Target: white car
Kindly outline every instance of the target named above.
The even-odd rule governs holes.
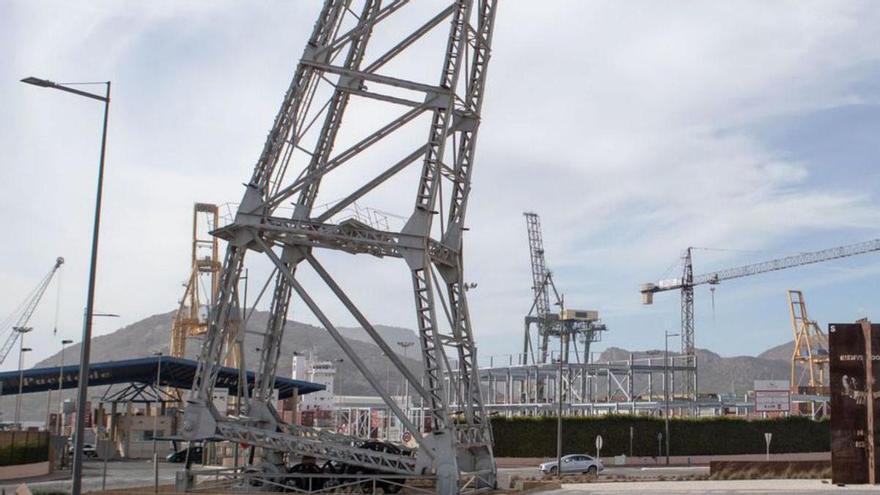
[[[600,460],[594,458],[588,455],[580,454],[565,455],[561,458],[562,464],[562,474],[580,473],[589,474],[596,474],[605,469]],[[543,474],[556,474],[558,469],[556,461],[542,463],[539,468]]]

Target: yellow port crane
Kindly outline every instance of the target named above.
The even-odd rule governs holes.
[[[174,357],[185,357],[187,339],[205,333],[207,329],[207,313],[216,296],[218,287],[218,274],[220,267],[218,239],[210,235],[210,231],[219,227],[219,209],[217,205],[204,203],[195,203],[192,220],[191,271],[185,287],[185,292],[173,317],[172,323],[170,353]]]
[[[817,394],[819,388],[827,385],[827,378],[826,370],[829,363],[828,343],[827,337],[816,322],[809,319],[803,294],[800,290],[788,290],[788,297],[794,335],[794,347],[791,362],[791,391],[797,394],[803,386],[809,388],[804,393]]]

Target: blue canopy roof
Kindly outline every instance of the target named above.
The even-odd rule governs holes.
[[[124,383],[144,383],[155,384],[157,371],[160,371],[160,385],[186,389],[191,388],[198,362],[181,358],[162,356],[147,357],[90,364],[89,386],[97,386]],[[35,368],[23,371],[23,393],[41,392],[58,389],[59,375],[62,375],[62,389],[73,388],[78,386],[79,372],[79,365],[69,365],[62,367]],[[325,389],[323,385],[305,381],[281,377],[276,377],[275,386],[278,390],[280,399],[291,397],[295,388],[301,395]],[[19,371],[14,371],[0,372],[0,395],[13,395],[18,393],[19,385]],[[228,389],[231,393],[235,393],[238,386],[238,369],[224,367],[220,370],[215,386]],[[253,387],[254,373],[249,371],[247,375],[248,388]],[[161,358],[161,371],[157,369]]]

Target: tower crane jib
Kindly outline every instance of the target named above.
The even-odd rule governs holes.
[[[681,278],[660,281],[641,285],[640,290],[643,304],[653,304],[653,294],[673,290],[680,290],[682,307],[682,354],[689,356],[694,355],[694,327],[693,323],[694,307],[693,288],[699,285],[719,283],[723,281],[776,271],[848,257],[880,251],[880,238],[867,241],[810,252],[802,253],[770,260],[702,274],[694,277],[692,267],[692,248],[687,249],[683,258],[684,271]],[[692,380],[686,380],[690,386]]]
[[[7,334],[0,349],[0,365],[4,362],[9,353],[20,337],[22,331],[27,325],[55,274],[64,262],[64,258],[58,257],[49,272],[41,281],[36,288],[28,297],[15,313],[13,313],[6,321],[8,328],[4,329]]]

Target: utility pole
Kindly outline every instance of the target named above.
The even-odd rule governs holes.
[[[873,370],[872,327],[871,323],[866,317],[857,321],[860,323],[865,344],[865,368],[866,376],[865,387],[867,422],[867,430],[865,435],[866,441],[866,449],[868,466],[869,484],[876,485],[875,442],[874,405],[874,387],[875,383]]]
[[[160,388],[162,357],[162,352],[155,352],[154,355],[158,357],[155,390],[156,397],[154,415],[154,423],[152,445],[152,452],[154,468],[154,493],[158,493],[159,467],[158,461],[157,444],[158,426],[160,407]]]
[[[72,475],[71,495],[80,495],[82,486],[83,441],[90,361],[90,351],[96,282],[98,249],[105,163],[111,85],[110,81],[98,83],[77,83],[81,84],[97,84],[106,85],[105,96],[95,94],[68,87],[76,83],[59,84],[48,80],[29,77],[21,80],[27,84],[55,89],[104,102],[103,122],[94,216],[87,298],[82,338],[77,400],[77,410],[74,443],[74,461]]]
[[[63,411],[63,396],[62,398],[63,380],[64,354],[65,346],[73,342],[72,340],[66,339],[62,339],[61,344],[61,350],[59,372],[59,377],[58,390],[59,394],[58,399],[58,409],[59,415],[57,423],[59,436],[63,435],[63,420],[64,416]]]
[[[410,418],[409,390],[409,381],[404,379],[404,411],[406,416]],[[415,343],[411,341],[398,341],[397,344],[399,346],[403,349],[404,357],[405,361],[408,357],[408,348]],[[412,432],[413,436],[419,432]]]
[[[670,465],[670,452],[669,413],[669,396],[670,396],[668,388],[669,361],[668,338],[679,336],[679,333],[670,333],[666,330],[664,342],[665,347],[664,360],[664,385],[665,407],[664,417],[665,423],[666,460],[666,465]]]
[[[25,352],[31,351],[31,349],[23,346],[24,338],[24,334],[31,331],[33,327],[16,327],[12,330],[19,333],[19,342],[20,346],[18,368],[19,375],[18,392],[16,400],[14,423],[14,427],[21,430],[21,402],[23,391],[23,357]]]
[[[562,414],[563,410],[562,403],[563,399],[562,386],[563,360],[561,355],[562,341],[560,338],[560,355],[557,361],[559,365],[558,371],[557,390],[558,399],[557,422],[557,476],[560,480],[562,476],[561,470],[562,468],[561,462],[562,452]]]

